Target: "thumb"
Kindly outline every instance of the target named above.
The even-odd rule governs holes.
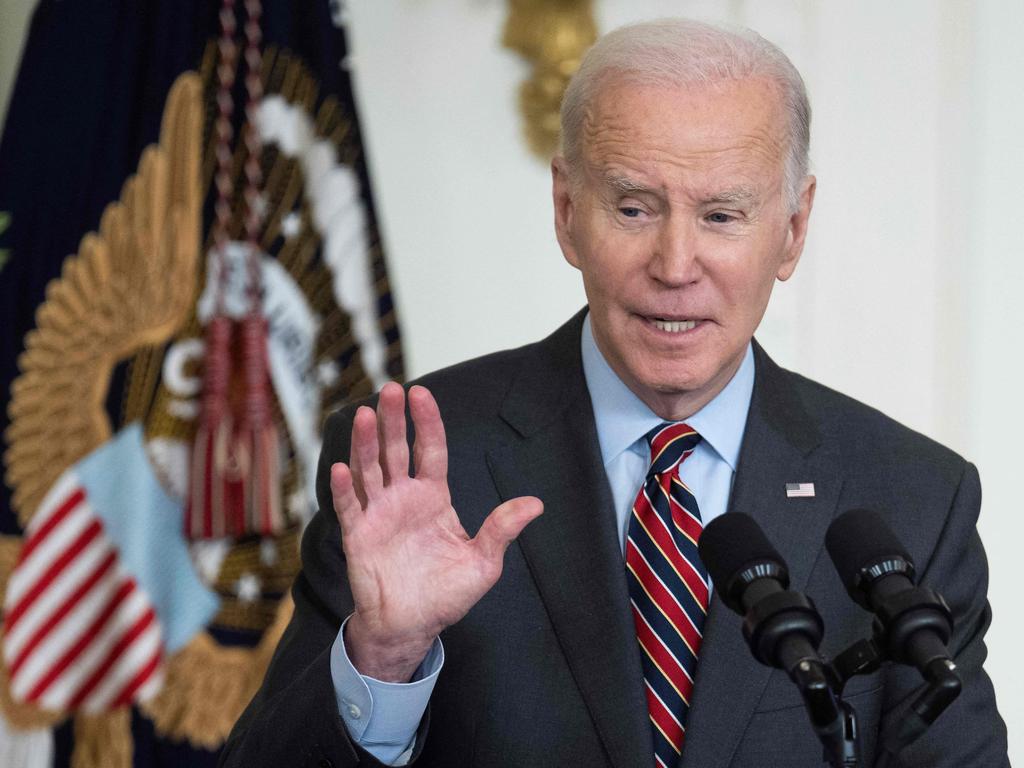
[[[518,536],[525,526],[543,512],[543,503],[536,497],[525,496],[512,499],[495,508],[486,519],[472,542],[486,559],[500,561],[508,545]]]

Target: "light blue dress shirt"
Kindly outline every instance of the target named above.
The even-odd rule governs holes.
[[[385,765],[406,765],[414,748],[416,732],[443,664],[443,649],[438,638],[410,684],[385,683],[359,674],[348,659],[342,638],[344,623],[332,647],[331,671],[340,716],[353,739]],[[583,371],[592,402],[599,444],[614,502],[620,546],[623,550],[632,504],[649,466],[650,454],[644,435],[663,421],[618,378],[595,344],[588,315],[584,321],[581,339]],[[714,399],[685,421],[704,438],[680,468],[680,476],[694,492],[704,525],[726,511],[740,450],[754,383],[754,365],[752,349],[749,345],[739,369],[727,385]]]
[[[624,553],[626,535],[633,502],[650,466],[650,451],[644,435],[663,421],[620,380],[608,364],[594,342],[588,314],[582,329],[582,355],[584,374],[593,405],[599,443],[615,506],[620,544]],[[702,436],[702,440],[680,467],[680,477],[693,492],[705,525],[726,511],[740,450],[754,383],[754,365],[752,349],[749,345],[737,372],[721,392],[700,410],[684,421]]]

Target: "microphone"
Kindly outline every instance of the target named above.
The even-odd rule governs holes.
[[[893,661],[916,667],[927,682],[924,688],[899,718],[897,726],[880,745],[884,758],[895,760],[900,751],[922,735],[961,692],[962,684],[947,648],[953,629],[952,613],[940,594],[914,584],[914,564],[909,554],[880,515],[870,510],[854,509],[844,513],[834,520],[826,534],[826,548],[847,591],[855,602],[875,613],[875,644]]]
[[[789,576],[785,562],[753,519],[743,513],[728,513],[713,520],[702,531],[698,545],[700,556],[718,589],[720,597],[729,608],[744,617],[743,633],[756,659],[765,665],[785,670],[794,679],[809,671],[811,665],[824,666],[817,650],[824,632],[823,622],[810,599],[799,593],[788,590]]]
[[[936,665],[952,670],[952,663],[947,646],[953,630],[952,614],[940,594],[914,584],[915,567],[911,557],[880,514],[867,509],[852,509],[835,519],[826,533],[826,548],[850,597],[861,606],[876,614],[878,634],[890,658],[896,662],[915,666],[928,678],[937,671]]]
[[[809,598],[789,589],[789,574],[785,562],[753,519],[735,511],[716,518],[704,528],[698,542],[699,554],[714,582],[719,596],[730,609],[744,616],[743,634],[756,659],[765,665],[785,670],[801,692],[813,729],[822,743],[827,761],[833,766],[858,766],[859,745],[854,713],[836,694],[838,683],[831,668],[825,664],[818,652],[824,630],[823,621]]]

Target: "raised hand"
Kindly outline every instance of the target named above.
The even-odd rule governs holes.
[[[447,482],[447,451],[444,428],[436,402],[427,389],[416,385],[409,390],[409,406],[415,428],[414,475],[410,476],[405,414],[405,392],[399,384],[389,383],[381,389],[377,412],[361,406],[354,417],[349,465],[337,462],[331,469],[333,504],[340,526],[355,610],[346,627],[344,643],[357,671],[383,681],[402,682],[409,680],[441,630],[459,620],[492,587],[501,574],[505,549],[527,524],[542,512],[542,503],[535,497],[514,498],[493,510],[472,540],[465,532],[453,508]]]

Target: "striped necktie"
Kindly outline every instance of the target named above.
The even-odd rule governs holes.
[[[674,768],[678,763],[685,737],[686,721],[709,596],[707,573],[699,558],[697,544],[703,526],[695,497],[679,477],[679,467],[700,441],[701,435],[684,423],[663,423],[645,435],[651,447],[651,464],[644,483],[635,500],[629,524],[626,548],[627,580],[642,662],[646,695],[655,744],[655,765],[661,768]]]

